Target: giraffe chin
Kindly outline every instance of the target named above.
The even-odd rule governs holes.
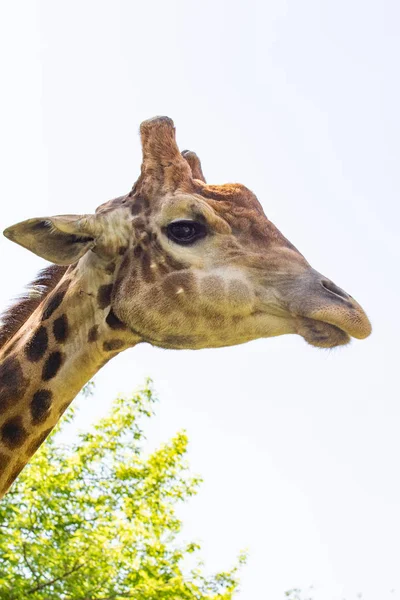
[[[303,317],[298,321],[297,333],[302,336],[307,343],[318,348],[332,348],[348,344],[351,340],[351,336],[346,332],[335,325],[334,325],[317,320]]]

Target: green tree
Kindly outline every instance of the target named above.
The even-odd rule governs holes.
[[[185,599],[192,600],[230,600],[237,588],[237,566],[230,571],[206,577],[198,557],[199,546],[195,543],[183,544],[179,539],[181,523],[176,514],[176,505],[195,494],[200,480],[190,476],[186,462],[187,438],[183,431],[145,458],[143,450],[144,436],[142,428],[144,421],[152,416],[155,399],[151,389],[148,385],[130,398],[117,398],[108,417],[104,418],[88,433],[79,434],[75,443],[63,444],[65,424],[52,435],[24,470],[0,506],[0,598],[6,600],[122,600],[128,598],[139,600]]]

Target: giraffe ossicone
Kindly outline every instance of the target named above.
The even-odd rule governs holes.
[[[5,229],[5,236],[52,263],[31,286],[26,296],[3,315],[0,333],[0,494],[4,494],[49,433],[80,389],[106,362],[120,352],[141,342],[174,349],[220,347],[244,343],[254,339],[289,334],[298,334],[315,347],[328,348],[348,343],[351,337],[362,339],[370,334],[371,326],[362,308],[352,297],[313,269],[300,253],[265,216],[260,203],[252,192],[240,184],[210,185],[206,183],[198,157],[191,151],[178,151],[173,121],[165,116],[143,122],[140,128],[143,156],[140,176],[129,193],[103,204],[92,215],[66,215],[30,219]]]

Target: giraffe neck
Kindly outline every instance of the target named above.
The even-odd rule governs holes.
[[[69,269],[55,288],[0,351],[0,497],[5,493],[19,473],[56,425],[65,410],[86,382],[109,360],[121,351],[136,344],[140,339],[120,322],[110,309],[111,295],[114,276],[112,269],[97,268],[86,269],[85,264]],[[90,279],[84,275],[90,271]],[[94,256],[87,259],[95,261]]]

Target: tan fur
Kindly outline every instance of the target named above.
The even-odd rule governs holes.
[[[94,215],[66,215],[30,220],[6,229],[5,236],[52,262],[70,267],[53,267],[54,271],[33,286],[34,296],[11,309],[5,317],[0,341],[3,345],[0,355],[0,493],[5,493],[21,469],[44,440],[81,387],[111,358],[123,350],[143,341],[166,348],[190,348],[221,347],[288,333],[298,333],[314,346],[331,347],[347,343],[351,336],[362,338],[370,334],[370,324],[362,309],[349,295],[311,268],[308,262],[266,217],[255,195],[241,184],[207,185],[199,161],[193,152],[177,150],[173,122],[165,116],[142,123],[141,130],[143,157],[141,175],[130,193],[101,205]],[[168,235],[170,224],[181,219],[201,224],[207,234],[191,245],[180,245]]]

